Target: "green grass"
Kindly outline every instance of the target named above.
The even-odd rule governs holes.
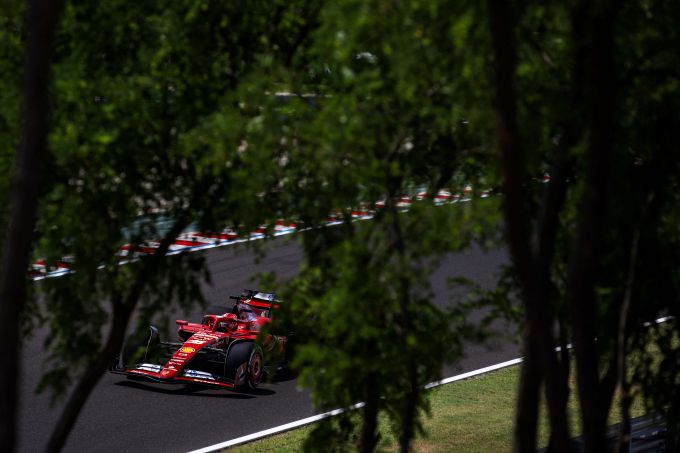
[[[418,437],[413,445],[415,451],[431,453],[442,452],[502,452],[511,450],[512,434],[516,391],[518,383],[519,367],[513,366],[508,368],[439,387],[431,390],[431,416],[424,420],[425,435]],[[230,453],[271,452],[301,452],[304,440],[314,425],[310,425],[299,429],[226,450]],[[389,432],[387,421],[383,419],[381,423],[381,441],[379,447],[379,451],[398,451],[396,439]],[[574,392],[572,390],[569,407],[570,426],[574,436],[578,434],[577,404]],[[539,428],[539,445],[546,445],[548,437],[548,427],[543,406]],[[641,415],[643,411],[641,403],[636,401],[633,407],[633,416]],[[610,422],[616,422],[618,417],[614,416]],[[614,409],[611,413],[618,414],[618,410]]]

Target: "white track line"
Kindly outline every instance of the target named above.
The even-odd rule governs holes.
[[[188,453],[212,453],[230,447],[249,442],[297,428],[340,414],[349,410],[359,409],[365,405],[361,402],[349,407],[345,409],[338,409],[306,418],[265,430],[230,440],[214,445],[191,451]],[[454,382],[466,379],[497,370],[516,365],[522,362],[524,358],[520,357],[447,378],[427,384],[424,388],[429,389]],[[653,324],[659,324],[674,319],[673,315],[656,319],[652,322],[647,322],[642,325],[647,327]],[[559,346],[556,350],[560,350]]]
[[[518,358],[489,366],[451,377],[425,385],[425,389],[429,389],[454,382],[494,371],[521,363],[524,358]]]
[[[212,453],[230,447],[284,432],[310,424],[332,416],[338,415],[346,411],[360,408],[364,406],[363,402],[354,405],[346,409],[336,409],[332,411],[320,414],[279,426],[237,438],[214,445],[191,451],[190,453]],[[523,358],[519,358],[493,365],[437,381],[426,385],[425,388],[428,389],[493,371],[521,363]]]
[[[189,453],[208,453],[218,451],[222,449],[259,439],[310,424],[332,416],[338,415],[348,410],[353,410],[363,407],[365,403],[358,403],[347,409],[338,409],[296,421],[266,430],[241,437],[193,451]]]

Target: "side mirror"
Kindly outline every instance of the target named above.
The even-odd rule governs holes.
[[[176,320],[176,324],[180,326],[183,326],[188,324],[188,321],[184,320]]]

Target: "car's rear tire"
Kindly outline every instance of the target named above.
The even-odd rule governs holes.
[[[248,387],[255,390],[261,381],[264,374],[264,366],[262,349],[252,341],[239,341],[231,346],[225,360],[225,377],[229,379],[233,379],[235,388],[243,388]]]

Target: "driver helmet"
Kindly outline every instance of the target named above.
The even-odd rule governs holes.
[[[257,318],[253,312],[250,306],[249,306],[245,304],[241,304],[239,307],[239,319],[246,321],[252,322],[257,320]]]

